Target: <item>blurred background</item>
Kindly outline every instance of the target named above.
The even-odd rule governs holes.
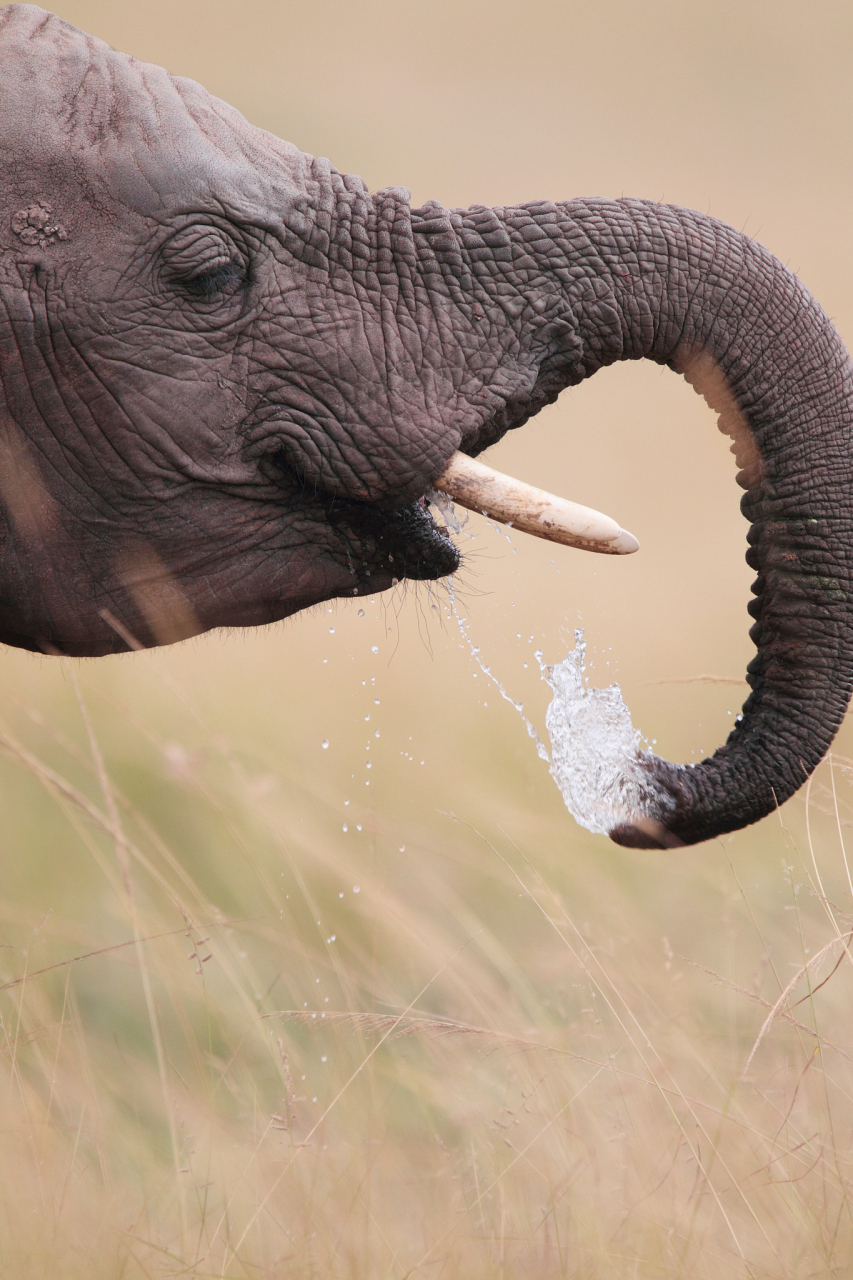
[[[849,937],[853,892],[843,846],[851,811],[849,720],[811,788],[758,827],[692,851],[629,853],[575,826],[521,722],[473,660],[441,584],[323,608],[265,631],[217,634],[153,653],[71,663],[4,650],[0,656],[0,967],[4,1117],[0,1125],[0,1257],[9,1276],[794,1276],[842,1274],[851,1261]],[[799,274],[852,343],[853,8],[844,3],[507,0],[311,0],[68,1],[54,11],[124,51],[199,81],[261,126],[379,187],[398,184],[452,207],[588,195],[645,197],[707,211],[756,237]],[[573,391],[486,455],[493,466],[610,514],[639,537],[641,552],[623,559],[585,555],[468,520],[455,596],[471,644],[542,731],[547,697],[533,653],[558,662],[584,628],[592,683],[619,681],[638,728],[669,759],[698,760],[722,742],[745,695],[750,577],[733,459],[706,406],[668,370],[625,363]]]

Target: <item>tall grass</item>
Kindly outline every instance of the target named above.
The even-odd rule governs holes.
[[[824,763],[809,791],[760,828],[692,854],[631,854],[572,828],[531,748],[528,768],[501,773],[488,749],[458,740],[422,770],[411,746],[373,757],[374,804],[355,796],[365,781],[353,746],[337,775],[319,733],[380,719],[368,675],[349,710],[293,700],[288,724],[276,699],[223,692],[219,677],[246,661],[231,642],[74,668],[5,655],[0,792],[4,816],[0,1086],[0,1275],[12,1277],[470,1277],[809,1277],[847,1273],[852,1255],[853,1038],[850,1033],[852,888],[844,847],[853,796],[846,762]],[[328,628],[321,617],[303,651],[293,632],[246,643],[260,685],[273,683],[270,653],[290,650],[299,660]],[[381,721],[383,735],[405,745],[414,721],[398,711]],[[335,627],[362,638],[353,611]],[[311,728],[289,748],[295,721]]]

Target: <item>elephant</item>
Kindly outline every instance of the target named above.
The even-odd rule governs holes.
[[[725,745],[688,768],[642,753],[643,801],[609,832],[622,845],[665,848],[695,843],[755,822],[794,793],[823,757],[846,711],[853,679],[850,595],[853,528],[853,382],[849,355],[829,319],[801,282],[756,241],[703,213],[637,199],[582,199],[448,210],[434,200],[413,209],[405,187],[378,190],[252,125],[197,84],[126,56],[33,5],[0,8],[0,169],[5,207],[0,224],[0,641],[43,653],[93,656],[164,643],[214,628],[266,624],[323,601],[379,592],[404,579],[433,580],[455,572],[460,554],[429,501],[452,459],[472,460],[571,386],[617,360],[646,358],[683,374],[718,413],[738,462],[753,587],[749,695]]]

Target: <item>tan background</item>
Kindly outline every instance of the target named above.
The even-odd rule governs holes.
[[[8,651],[0,652],[0,976],[3,982],[133,936],[183,928],[186,911],[212,936],[203,991],[182,937],[66,968],[1,993],[4,1127],[0,1137],[0,1263],[13,1237],[23,1254],[9,1275],[157,1275],[167,1253],[192,1273],[279,1276],[291,1246],[323,1276],[402,1276],[421,1256],[449,1258],[445,1277],[738,1275],[813,1276],[850,1264],[849,1055],[816,1059],[808,1034],[779,1023],[747,1076],[741,1074],[764,1017],[799,964],[833,939],[808,850],[813,835],[826,890],[852,914],[826,766],[806,810],[804,794],[758,828],[681,855],[626,852],[575,827],[515,713],[484,683],[447,614],[447,591],[418,587],[321,609],[262,632],[219,634],[151,654],[69,664]],[[68,0],[57,12],[123,50],[199,80],[258,124],[380,187],[398,184],[450,206],[623,193],[693,206],[752,233],[797,271],[853,343],[853,7],[849,3],[499,0],[346,0],[281,3],[258,0]],[[620,679],[636,723],[670,759],[697,759],[723,741],[745,690],[737,684],[671,681],[706,673],[740,679],[749,658],[745,532],[728,444],[691,390],[666,370],[627,364],[601,373],[487,455],[497,467],[611,514],[640,537],[640,553],[616,561],[500,534],[473,517],[457,591],[480,655],[541,725],[546,697],[531,654],[561,659],[578,624],[586,628],[593,680]],[[262,1012],[278,1008],[400,1011],[417,998],[417,1007],[630,1067],[624,1079],[548,1053],[482,1057],[475,1037],[454,1051],[383,1049],[325,1122],[330,1136],[286,1163],[277,1144],[304,1138],[359,1060],[351,1038],[323,1041],[290,1027],[282,1041],[301,1096],[288,1134],[276,1130],[284,1070]],[[134,918],[119,874],[123,845],[111,839],[101,785],[74,689],[75,672],[133,841]],[[494,1125],[522,1099],[546,1137],[516,1163]],[[851,995],[842,969],[817,1005],[828,1040],[844,1039]],[[542,1204],[582,1250],[558,1268]],[[470,1198],[467,1218],[452,1197],[499,1176],[508,1200]],[[570,946],[555,933],[556,900],[577,918]],[[529,1270],[503,1270],[510,1248],[530,1248]],[[134,955],[151,964],[152,1002],[145,1002]],[[849,818],[850,781],[836,771],[842,819]],[[106,1266],[125,1246],[147,1266]],[[554,890],[537,915],[537,875]],[[849,720],[837,750],[853,756]],[[566,1098],[589,1088],[567,1121]],[[154,1007],[166,1047],[155,1052]],[[715,985],[701,965],[738,986]]]

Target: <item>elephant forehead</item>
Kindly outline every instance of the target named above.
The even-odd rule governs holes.
[[[36,6],[12,5],[0,9],[0,137],[4,192],[17,191],[20,200],[55,199],[55,192],[44,187],[59,178],[69,199],[97,205],[117,201],[148,217],[160,217],[174,208],[211,206],[218,211],[252,218],[259,209],[281,221],[298,220],[306,205],[311,159],[292,145],[260,130],[196,83],[125,55]]]

